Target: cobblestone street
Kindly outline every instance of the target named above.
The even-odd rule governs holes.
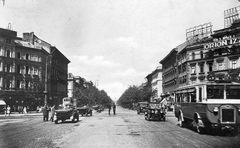
[[[138,115],[135,111],[125,109],[118,107],[116,115],[108,115],[107,110],[105,110],[101,113],[94,112],[93,116],[85,117],[80,117],[80,122],[74,123],[67,121],[56,125],[52,122],[42,122],[42,113],[31,114],[27,116],[17,114],[13,114],[9,117],[0,116],[0,147],[40,147],[57,147],[66,148],[73,147],[90,148],[95,147],[106,148],[110,147],[121,148],[131,147],[132,148],[153,148],[158,147],[162,148],[171,147],[207,147],[211,148],[220,147],[237,147],[240,143],[239,136],[224,136],[202,135],[191,129],[187,128],[181,128],[177,125],[177,121],[172,112],[167,113],[167,121],[146,121],[143,114]]]

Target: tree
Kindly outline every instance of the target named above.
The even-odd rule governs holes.
[[[128,86],[130,87],[126,90],[125,91],[118,100],[117,103],[117,104],[122,106],[123,107],[128,108],[132,108],[133,103],[135,103],[145,101],[149,102],[151,97],[155,95],[155,91],[152,91],[152,88],[148,86],[147,88],[147,86],[143,87],[142,86],[138,86],[132,85],[134,86]]]
[[[89,86],[89,87],[78,89],[74,92],[77,100],[77,106],[81,106],[88,105],[92,106],[95,105],[101,105],[106,106],[108,104],[112,103],[112,100],[107,94],[104,90],[97,90],[99,89],[92,85]]]

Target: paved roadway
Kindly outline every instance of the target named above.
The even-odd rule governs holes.
[[[178,148],[192,148],[196,147],[209,148],[217,148],[240,147],[240,135],[234,136],[226,135],[228,136],[208,135],[200,135],[190,128],[181,128],[177,125],[177,121],[172,113],[168,113],[166,122],[160,121],[145,121],[143,114],[138,115],[135,111],[124,109],[117,106],[117,115],[108,115],[107,110],[106,110],[101,113],[96,113],[91,117],[80,117],[80,121],[77,123],[66,122],[68,123],[61,123],[56,125],[50,122],[43,122],[41,114],[32,114],[28,116],[14,115],[11,117],[4,117],[0,116],[0,147],[55,147],[72,148],[70,147],[93,148],[97,147],[100,148],[169,148],[175,147]]]

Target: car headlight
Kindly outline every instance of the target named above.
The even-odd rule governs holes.
[[[218,107],[214,107],[213,111],[214,115],[217,115],[219,111]]]

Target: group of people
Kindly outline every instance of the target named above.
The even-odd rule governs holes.
[[[48,119],[53,122],[54,120],[55,109],[55,105],[51,106],[53,107],[48,107],[46,104],[42,109],[43,117],[43,121],[48,121]],[[50,120],[49,117],[49,110],[50,112]]]
[[[4,109],[5,116],[8,116],[6,115],[10,116],[11,112],[11,107],[9,105],[5,108]]]
[[[114,102],[112,105],[113,111],[114,116],[116,113],[116,104]],[[109,109],[108,112],[110,116],[111,109],[111,105],[109,105],[108,108]]]

